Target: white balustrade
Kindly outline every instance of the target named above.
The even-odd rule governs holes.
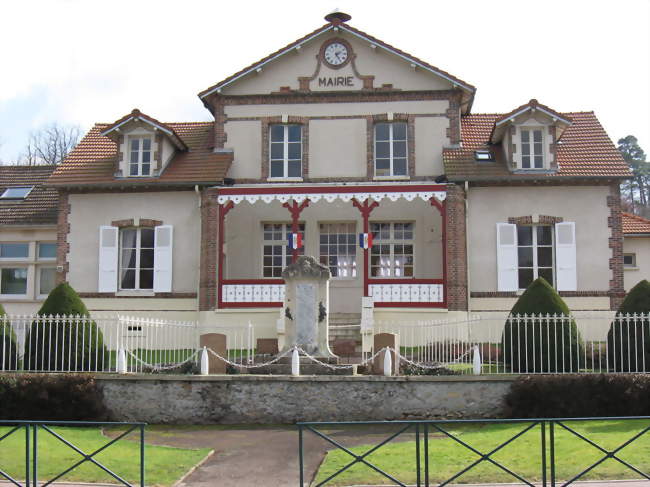
[[[393,284],[369,284],[369,293],[375,303],[388,302],[415,303],[442,303],[444,296],[444,284],[408,284],[397,283]]]
[[[285,288],[284,284],[255,284],[224,284],[222,287],[222,298],[225,303],[244,303],[248,302],[257,303],[275,303],[284,301]]]

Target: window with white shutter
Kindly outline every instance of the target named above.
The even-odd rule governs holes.
[[[98,281],[98,292],[117,292],[118,249],[118,228],[110,226],[100,226],[99,231],[99,258]]]
[[[517,241],[517,225],[506,223],[497,223],[497,277],[498,291],[509,292],[518,290],[518,264]]]
[[[172,264],[173,234],[173,225],[162,225],[155,228],[154,253],[154,270],[153,287],[155,292],[172,292]]]
[[[575,235],[575,222],[563,222],[555,224],[555,230],[557,290],[560,291],[577,291],[577,286],[576,244]]]

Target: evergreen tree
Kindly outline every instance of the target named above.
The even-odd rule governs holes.
[[[633,179],[626,181],[622,184],[622,189],[627,192],[633,207],[633,212],[645,215],[649,205],[650,195],[650,165],[646,160],[646,155],[642,148],[638,145],[638,141],[636,137],[629,135],[618,140],[618,149],[626,162],[628,163],[633,174]],[[636,208],[635,201],[635,195],[638,195],[639,207],[641,208]]]

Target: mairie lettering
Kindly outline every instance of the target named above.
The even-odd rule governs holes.
[[[344,76],[337,77],[318,77],[318,87],[334,87],[343,86],[350,87],[354,86],[353,81],[353,76],[342,77]]]

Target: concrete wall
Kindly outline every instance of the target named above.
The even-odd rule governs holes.
[[[607,224],[610,210],[607,206],[608,186],[590,187],[576,186],[548,187],[487,187],[471,188],[469,192],[469,221],[468,230],[471,291],[497,291],[496,237],[496,222],[508,222],[509,217],[540,215],[560,217],[567,221],[576,223],[577,279],[578,290],[599,291],[608,291],[611,277],[609,266],[611,251],[609,247],[610,230]]]
[[[625,290],[628,291],[641,280],[650,279],[650,237],[625,237],[623,245],[623,253],[634,253],[636,256],[636,267],[624,267],[624,282]]]
[[[497,417],[501,414],[503,400],[514,378],[510,377],[500,378],[478,377],[466,378],[410,376],[406,377],[344,377],[328,376],[302,377],[270,376],[158,377],[119,377],[99,376],[98,382],[103,391],[104,401],[114,420],[157,423],[198,424],[222,423],[227,424],[249,423],[264,424],[292,423],[304,421],[395,420],[405,419]]]
[[[178,192],[102,194],[70,194],[71,211],[69,216],[70,230],[68,237],[70,248],[68,259],[70,266],[68,281],[78,292],[98,292],[99,226],[110,225],[113,220],[136,218],[147,218],[160,220],[165,224],[173,225],[173,273],[172,292],[197,292],[200,236],[200,218],[197,197],[194,192],[186,191]]]

